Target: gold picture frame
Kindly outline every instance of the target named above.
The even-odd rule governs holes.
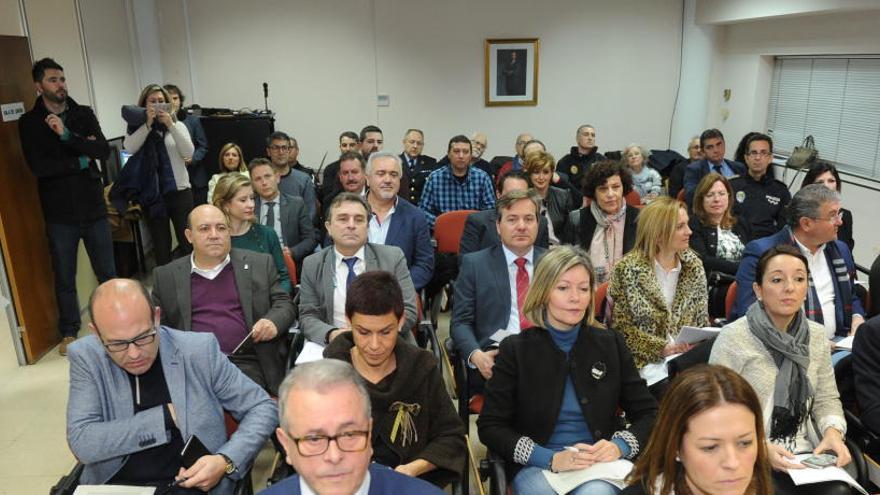
[[[484,45],[485,61],[484,66],[484,90],[486,106],[536,106],[538,101],[539,51],[539,38],[519,38],[517,39],[486,39]]]

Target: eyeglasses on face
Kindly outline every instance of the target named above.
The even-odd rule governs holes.
[[[299,454],[305,457],[310,457],[324,454],[328,449],[331,440],[335,442],[338,449],[344,452],[359,452],[366,448],[369,435],[369,430],[345,431],[333,436],[319,435],[308,435],[300,437],[294,437],[285,431],[285,433],[296,444]]]
[[[842,220],[843,212],[842,210],[838,210],[840,211],[833,212],[827,217],[824,218],[820,217],[815,217],[812,219],[817,220],[825,220],[833,223],[837,221]]]
[[[272,151],[281,151],[285,152],[290,150],[292,146],[282,145],[272,145],[268,148]]]
[[[154,343],[157,333],[157,329],[153,329],[149,332],[129,340],[121,341],[117,341],[103,342],[104,347],[110,352],[115,353],[127,351],[130,345],[133,344],[137,347],[141,347]]]

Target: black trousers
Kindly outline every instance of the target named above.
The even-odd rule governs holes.
[[[166,194],[163,198],[166,206],[167,216],[159,217],[148,217],[147,222],[153,243],[156,266],[162,266],[172,261],[171,248],[172,239],[169,227],[169,219],[173,226],[181,256],[191,253],[191,247],[185,236],[187,218],[193,207],[193,198],[191,189],[185,189]]]

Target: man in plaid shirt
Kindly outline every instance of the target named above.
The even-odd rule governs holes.
[[[472,154],[472,143],[465,135],[456,135],[449,141],[448,150],[449,165],[438,169],[430,174],[424,187],[419,206],[424,212],[432,229],[437,216],[448,211],[463,210],[486,210],[495,208],[495,197],[491,177],[482,170],[470,166]]]

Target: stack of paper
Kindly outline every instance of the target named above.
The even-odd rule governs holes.
[[[302,349],[295,362],[296,365],[302,364],[323,359],[323,355],[324,347],[311,341],[306,341]]]
[[[694,344],[709,339],[718,335],[722,328],[714,327],[705,327],[701,328],[697,327],[683,326],[678,336],[675,340],[676,344],[686,343],[689,344]]]
[[[585,469],[555,473],[543,469],[543,474],[553,489],[559,494],[564,494],[568,493],[584,483],[594,480],[603,480],[623,489],[626,485],[624,481],[634,467],[632,462],[623,459],[617,461],[597,463]]]

